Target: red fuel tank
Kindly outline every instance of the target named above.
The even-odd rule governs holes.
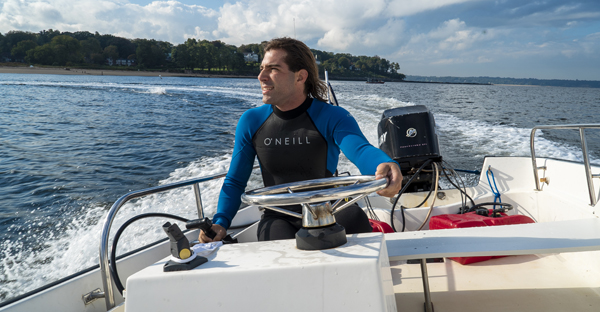
[[[369,219],[369,222],[372,227],[372,232],[390,233],[394,233],[394,231],[392,227],[388,224],[382,221],[372,220],[374,219]]]
[[[493,210],[489,210],[489,216],[478,215],[476,212],[471,212],[463,214],[454,214],[440,215],[431,217],[429,225],[430,230],[476,227],[488,226],[507,225],[516,224],[535,223],[532,219],[526,216],[520,215],[507,215],[504,213],[500,213],[501,217],[491,217]],[[503,256],[483,256],[481,257],[452,257],[451,259],[464,265],[467,264],[484,261],[496,258],[505,257]]]

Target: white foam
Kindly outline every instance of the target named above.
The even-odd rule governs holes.
[[[148,93],[155,94],[165,94],[167,93],[166,88],[162,87],[153,87],[148,90]]]
[[[259,86],[237,87],[208,86],[200,85],[193,86],[179,85],[163,85],[130,83],[94,82],[71,82],[67,81],[63,82],[47,81],[0,81],[0,85],[19,85],[36,86],[59,87],[88,88],[86,89],[119,89],[130,90],[136,92],[152,94],[183,93],[204,93],[208,95],[217,94],[224,95],[245,100],[252,98],[260,99],[262,96],[258,87]]]
[[[97,206],[87,206],[67,216],[55,226],[62,229],[62,233],[51,227],[38,234],[31,234],[31,230],[14,227],[20,231],[19,235],[38,235],[40,242],[36,250],[27,250],[25,241],[3,241],[0,245],[0,294],[9,298],[37,288],[81,270],[98,264],[99,237],[107,211],[105,207]],[[146,197],[129,202],[123,206],[114,221],[111,233],[110,244],[118,228],[133,216],[149,212],[164,212],[190,219],[197,219],[197,209],[192,186]],[[29,81],[24,82],[2,81],[0,84],[108,89],[121,89],[154,94],[163,94],[180,92],[189,93],[223,94],[244,100],[260,97],[260,91],[252,92],[245,88],[233,87],[189,86],[158,86],[139,84],[123,84],[96,82],[61,82]],[[138,221],[129,226],[120,239],[117,255],[166,237],[161,226],[166,221],[155,218],[151,218]],[[224,151],[224,155],[217,157],[205,157],[171,173],[169,177],[159,182],[161,185],[178,181],[226,172],[231,159],[231,152]],[[200,184],[205,215],[211,217],[215,213],[217,201],[223,178]],[[253,175],[248,185],[249,189],[262,187],[262,179]],[[38,219],[30,224],[57,224],[52,220]],[[180,223],[180,227],[184,228],[180,221],[168,220]],[[35,209],[31,214],[37,214]]]
[[[361,130],[371,145],[378,146],[378,139],[377,126],[381,117],[382,112],[387,109],[415,105],[408,102],[404,102],[394,98],[387,98],[374,94],[369,94],[362,96],[342,93],[337,95],[338,101],[342,107],[349,111],[356,120]],[[342,152],[338,166],[339,173],[345,172],[349,172],[354,175],[359,175],[360,173],[356,166],[349,161]]]
[[[254,92],[251,90],[255,89],[233,88],[206,86],[196,86],[194,87],[170,87],[169,89],[173,91],[180,92],[196,92],[205,93],[209,95],[214,94],[222,94],[230,96],[236,98],[247,100],[249,97],[258,99],[262,97],[258,89]]]
[[[481,121],[469,120],[464,120],[448,114],[436,114],[435,117],[438,131],[442,136],[453,139],[452,144],[468,150],[475,157],[481,157],[490,155],[503,156],[530,156],[530,137],[531,129],[507,125],[497,125]],[[581,150],[578,146],[565,144],[561,144],[545,139],[543,131],[537,131],[535,143],[537,157],[548,157],[576,161],[582,161],[583,159]],[[591,162],[597,162],[598,160],[591,158]]]
[[[47,230],[38,235],[40,249],[32,250],[25,249],[23,241],[3,242],[1,246],[0,279],[4,281],[0,290],[9,294],[19,294],[42,286],[48,283],[98,263],[98,246],[97,241],[101,232],[99,221],[105,212],[103,207],[82,207],[82,214],[73,214],[74,218],[70,222],[59,228],[64,229],[64,234],[57,238],[54,232]]]
[[[0,288],[2,292],[13,293],[22,293],[39,287],[85,268],[99,264],[98,250],[100,235],[107,212],[104,207],[82,207],[82,214],[74,214],[74,219],[66,225],[64,235],[57,237],[51,232],[40,240],[40,244],[44,244],[44,248],[38,251],[26,252],[22,242],[2,242],[0,252],[0,280],[7,281]],[[194,192],[190,186],[141,198],[127,203],[121,208],[114,221],[108,245],[112,245],[114,235],[122,224],[132,217],[143,213],[160,212],[172,214],[189,219],[198,218]],[[161,226],[168,219],[151,218],[138,221],[130,225],[123,233],[118,244],[117,255],[166,237]],[[231,152],[219,157],[205,157],[171,173],[168,178],[159,182],[160,185],[227,172],[231,158]],[[200,184],[200,188],[205,216],[212,217],[216,211],[217,200],[224,178],[220,178]],[[254,173],[248,184],[248,189],[262,187],[262,179]],[[180,228],[185,229],[181,221],[168,220],[173,223],[179,223]]]

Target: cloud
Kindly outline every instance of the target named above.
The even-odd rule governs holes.
[[[474,1],[477,0],[432,0],[428,1],[418,0],[393,0],[389,2],[389,3],[385,11],[387,16],[398,17],[402,17],[409,16],[424,12],[441,8],[447,6]]]
[[[600,10],[599,3],[594,0],[584,0],[572,1],[567,4],[562,0],[531,1],[509,0],[494,3],[493,9],[487,9],[484,2],[480,3],[480,7],[477,11],[480,15],[480,19],[496,25],[511,25],[517,27],[568,27],[579,21],[592,21],[597,20],[600,15]]]
[[[359,54],[371,54],[375,50],[380,54],[387,54],[398,45],[404,36],[405,25],[402,20],[389,19],[385,25],[371,31],[336,28],[329,30],[325,34],[317,43],[321,49],[339,51],[352,51]]]
[[[373,0],[368,2],[353,0],[335,0],[326,2],[311,0],[306,1],[286,0],[278,1],[275,5],[274,1],[259,0],[257,1],[241,1],[234,4],[225,4],[220,11],[218,30],[215,35],[230,43],[235,44],[258,42],[276,37],[289,36],[304,40],[322,39],[328,32],[344,36],[350,32],[354,32],[364,28],[370,28],[370,23],[377,20],[381,20],[382,13],[385,9],[385,0]],[[383,25],[388,21],[384,19]]]
[[[303,1],[291,0],[282,0],[277,2],[262,0],[254,1],[239,1],[234,4],[226,4],[221,8],[218,29],[213,35],[221,38],[225,41],[234,44],[257,42],[283,36],[296,37],[301,40],[316,42],[321,49],[333,49],[337,51],[368,51],[375,47],[379,46],[385,49],[391,45],[398,44],[403,37],[403,33],[406,29],[404,21],[397,18],[414,14],[454,4],[467,2],[472,0],[432,0],[428,1],[416,0],[389,1],[379,0],[364,1],[352,0],[334,0],[330,1],[308,0]]]
[[[31,1],[7,0],[2,2],[0,12],[0,32],[6,32],[13,30],[19,30],[36,32],[47,29],[57,29],[61,31],[87,31],[111,34],[128,38],[150,38],[178,43],[185,41],[187,37],[197,37],[209,34],[215,28],[218,12],[198,5],[188,5],[175,1],[156,1],[144,6],[117,0],[107,0],[101,1],[89,0],[69,1],[65,0]]]
[[[444,22],[437,28],[427,33],[413,35],[406,45],[402,46],[393,56],[404,59],[410,59],[410,62],[414,62],[436,64],[444,64],[470,62],[485,59],[487,63],[491,60],[489,55],[481,55],[482,52],[489,53],[488,47],[495,45],[491,41],[498,38],[501,34],[506,35],[507,31],[488,30],[472,27],[468,27],[466,23],[458,19],[453,19]]]
[[[2,4],[0,12],[0,22],[5,29],[8,25],[13,26],[8,30],[15,30],[26,29],[32,27],[36,27],[36,24],[54,23],[63,19],[62,15],[54,6],[49,3],[43,2],[31,2],[11,1],[7,1]],[[27,16],[22,13],[27,11]]]
[[[596,32],[598,33],[593,33],[586,36],[581,40],[577,41],[573,41],[573,45],[579,46],[581,53],[589,57],[592,57],[596,59],[600,58],[598,51],[600,50],[600,32]]]
[[[160,2],[162,1],[155,1],[145,6],[141,6],[132,4],[128,4],[127,16],[132,23],[131,36],[140,37],[135,34],[146,33],[146,38],[153,38],[157,37],[171,42],[178,43],[185,41],[189,37],[193,37],[199,39],[204,39],[207,37],[201,37],[209,34],[212,29],[218,13],[211,9],[196,5],[187,5],[174,1]],[[207,39],[212,39],[209,35]]]
[[[290,21],[282,22],[281,17],[276,14],[277,6],[270,6],[269,11],[261,10],[257,7],[259,3],[251,4],[245,4],[238,2],[234,4],[225,4],[220,10],[220,15],[218,19],[218,27],[213,36],[221,38],[228,43],[238,45],[242,43],[257,42],[265,41],[269,34],[275,34],[279,36],[283,33],[287,33],[288,37],[293,35],[293,20],[290,28]]]
[[[561,53],[562,54],[568,58],[572,58],[577,52],[576,50],[565,50],[561,51]]]

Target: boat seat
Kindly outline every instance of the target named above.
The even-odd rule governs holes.
[[[600,250],[600,219],[596,218],[586,219],[497,226],[447,229],[441,230],[405,232],[385,234],[386,244],[390,261],[421,259],[421,268],[425,301],[425,311],[434,311],[431,301],[426,263],[425,258],[515,255],[538,254]]]
[[[595,218],[585,219],[499,226],[452,229],[429,231],[421,231],[385,234],[387,248],[390,261],[447,257],[517,255],[555,253],[600,250],[600,218]]]

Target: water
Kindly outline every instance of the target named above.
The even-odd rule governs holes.
[[[98,263],[98,247],[103,218],[114,201],[129,191],[227,171],[231,156],[235,128],[238,118],[245,110],[262,104],[258,82],[254,79],[173,78],[145,77],[74,76],[0,74],[0,302]],[[383,110],[408,105],[424,104],[435,114],[442,157],[456,168],[480,170],[484,155],[529,156],[529,133],[533,126],[543,124],[590,123],[599,122],[596,116],[600,104],[600,89],[544,87],[454,85],[403,83],[387,83],[383,85],[368,85],[363,82],[345,82],[333,81],[339,102],[356,117],[363,132],[374,145],[377,141],[377,125]],[[166,212],[193,219],[196,211],[192,190],[187,188],[138,200],[126,205],[115,222],[115,229],[133,215],[146,212]],[[536,143],[538,155],[577,160],[582,160],[577,131],[540,131]],[[149,220],[133,224],[120,239],[119,254],[165,236],[160,226],[165,220]],[[222,179],[201,186],[206,211],[209,216],[214,213]],[[589,147],[593,163],[600,163],[600,131],[587,131]],[[342,156],[339,171],[359,171]],[[253,177],[250,184],[252,188],[261,186],[260,177]]]

